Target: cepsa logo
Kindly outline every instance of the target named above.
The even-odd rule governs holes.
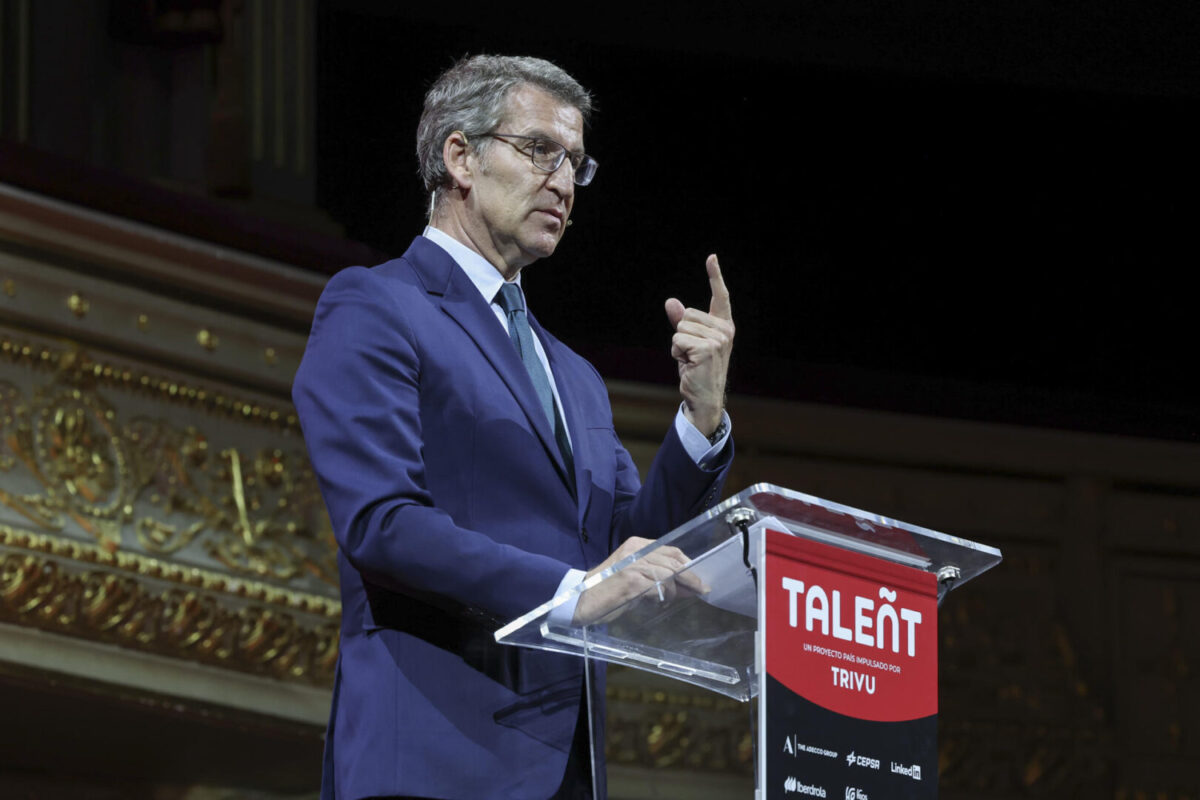
[[[880,760],[862,755],[858,755],[852,751],[846,757],[848,766],[857,766],[864,767],[876,770],[880,769]]]
[[[822,635],[881,649],[889,644],[893,653],[901,653],[901,639],[905,641],[905,651],[908,657],[916,657],[916,627],[922,623],[923,614],[919,611],[905,608],[896,609],[892,604],[897,598],[897,592],[886,587],[879,587],[878,598],[884,602],[875,610],[875,600],[869,597],[855,596],[853,600],[854,609],[852,619],[848,610],[843,611],[841,592],[836,589],[829,593],[819,585],[806,586],[803,581],[784,576],[781,583],[789,596],[789,627],[796,628],[799,623],[799,596],[804,594],[804,623],[807,631],[812,632],[817,627]]]

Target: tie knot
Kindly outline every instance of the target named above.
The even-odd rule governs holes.
[[[507,314],[511,314],[516,311],[525,311],[525,306],[522,291],[517,283],[509,283],[507,282],[502,285],[500,290],[497,295],[495,300],[505,312]]]

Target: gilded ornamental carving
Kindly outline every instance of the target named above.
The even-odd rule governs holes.
[[[0,350],[0,620],[318,685],[330,680],[337,653],[336,546],[293,414],[288,410],[170,377],[152,375],[135,365],[98,359],[72,346],[3,337]]]

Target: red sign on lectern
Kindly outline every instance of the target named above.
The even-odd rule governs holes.
[[[937,586],[933,574],[859,553],[767,529],[761,581],[764,625],[762,685],[760,691],[764,797],[769,798],[813,797],[855,800],[937,797]]]

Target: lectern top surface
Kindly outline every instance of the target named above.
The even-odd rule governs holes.
[[[991,546],[886,517],[875,513],[761,482],[749,487],[713,509],[711,513],[719,513],[726,503],[752,509],[758,517],[776,517],[795,535],[830,543],[937,574],[940,580],[956,573],[952,585],[956,587],[999,563],[1001,559],[1001,551]]]
[[[625,559],[554,598],[495,632],[500,642],[597,658],[657,672],[744,700],[753,694],[754,640],[757,629],[757,592],[750,566],[759,549],[751,544],[751,529],[780,526],[793,535],[830,544],[936,574],[942,593],[960,585],[1000,562],[1002,554],[992,547],[762,482],[745,489]],[[662,546],[675,546],[690,559],[673,577],[652,586],[644,594],[585,621],[573,615],[578,596]],[[676,590],[682,586],[704,586],[702,593]]]

